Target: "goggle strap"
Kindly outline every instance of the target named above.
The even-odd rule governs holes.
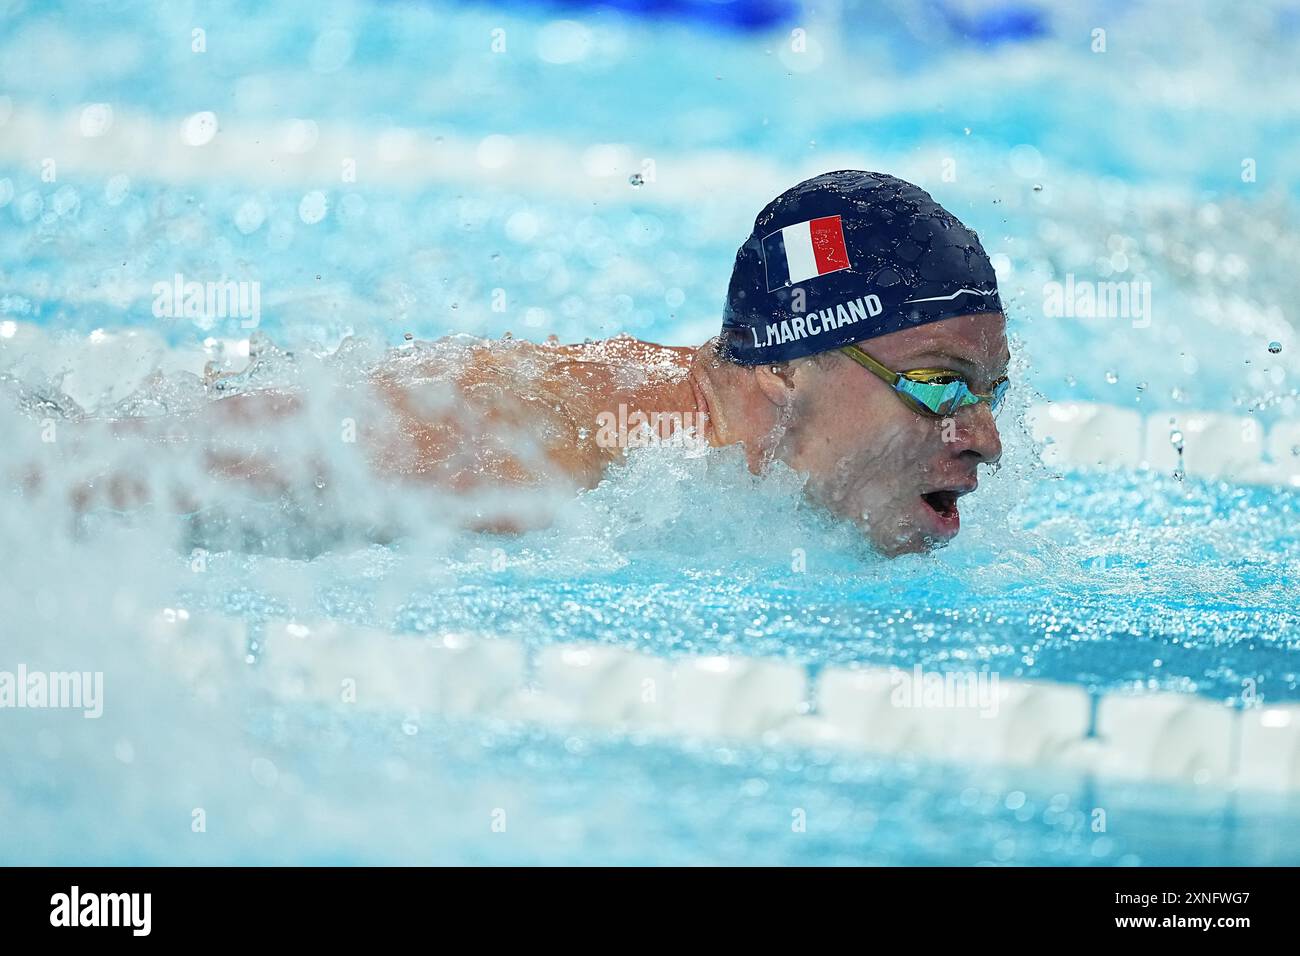
[[[892,387],[896,385],[902,376],[888,368],[854,345],[841,346],[842,352],[883,380]]]

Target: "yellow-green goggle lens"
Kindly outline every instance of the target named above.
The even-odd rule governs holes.
[[[939,416],[948,416],[963,407],[983,401],[988,402],[992,411],[997,412],[1004,398],[1009,384],[1005,379],[995,383],[990,395],[982,396],[973,392],[964,380],[956,379],[946,382],[934,382],[920,381],[900,376],[895,385],[895,390],[924,412]]]

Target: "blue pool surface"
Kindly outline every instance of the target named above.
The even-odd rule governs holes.
[[[303,541],[293,527],[264,548],[214,549],[196,576],[184,529],[166,521],[84,523],[16,496],[0,507],[2,658],[104,671],[111,702],[102,721],[38,712],[0,714],[0,863],[39,863],[1272,864],[1300,862],[1300,802],[1290,797],[1096,779],[1068,770],[998,768],[422,715],[367,713],[267,702],[234,676],[197,691],[153,666],[141,622],[164,607],[247,624],[249,669],[258,667],[260,631],[271,621],[332,619],[387,629],[398,640],[466,631],[535,646],[594,641],[664,656],[723,653],[779,658],[810,668],[857,664],[996,672],[1105,690],[1147,688],[1239,703],[1247,683],[1271,703],[1300,702],[1300,491],[1170,475],[1155,467],[1088,474],[1044,466],[1022,420],[1032,402],[1088,400],[1162,416],[1198,410],[1254,416],[1266,428],[1291,420],[1296,403],[1296,188],[1300,181],[1294,12],[1280,3],[1235,10],[1150,3],[1063,11],[1044,4],[840,5],[840,16],[776,2],[714,23],[684,3],[662,19],[576,4],[394,4],[326,0],[306,5],[38,4],[8,18],[0,47],[0,320],[39,326],[73,379],[93,361],[74,346],[93,332],[146,332],[172,351],[250,335],[237,319],[157,319],[149,288],[174,274],[261,282],[261,337],[292,353],[326,353],[353,335],[378,348],[460,332],[580,341],[625,331],[652,341],[696,345],[716,331],[731,261],[774,177],[790,185],[831,157],[914,178],[977,230],[997,263],[1015,337],[1016,392],[1002,420],[1007,460],[974,497],[952,548],[887,563],[803,503],[791,475],[754,480],[727,454],[695,459],[647,449],[563,509],[554,526],[517,537],[461,534],[440,522],[438,501],[399,500],[421,514],[421,535],[385,546]],[[172,130],[197,111],[213,111],[231,139],[251,129],[467,143],[488,170],[507,136],[536,168],[496,186],[476,168],[431,165],[422,182],[320,173],[285,179],[194,146],[191,176],[96,160],[83,135],[53,182],[42,178],[42,147],[14,131],[74,129],[91,103],[111,103],[114,124]],[[8,474],[41,448],[34,423],[67,407],[60,378],[18,338],[0,340],[0,469]],[[1041,289],[1066,275],[1151,283],[1152,322],[1045,315]],[[196,381],[172,371],[86,411],[175,410],[196,395]],[[608,144],[627,145],[596,201],[555,190],[570,157],[600,168]],[[692,190],[692,170],[726,171],[729,190]],[[644,156],[655,159],[659,182],[629,183]],[[507,833],[489,827],[497,807],[510,808]],[[806,29],[809,50],[789,52],[794,28]],[[1091,49],[1097,25],[1107,28],[1106,52]],[[509,309],[493,311],[493,290],[507,289]]]

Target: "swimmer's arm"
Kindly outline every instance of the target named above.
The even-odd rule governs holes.
[[[28,460],[14,476],[16,489],[29,498],[46,493],[64,496],[76,514],[105,508],[116,511],[130,511],[155,505],[180,513],[192,513],[202,506],[200,486],[210,479],[231,483],[262,498],[286,492],[293,485],[272,442],[259,444],[255,438],[269,427],[291,427],[302,406],[297,396],[267,391],[242,394],[213,401],[196,414],[71,421],[59,423],[55,440],[47,443],[54,460]]]

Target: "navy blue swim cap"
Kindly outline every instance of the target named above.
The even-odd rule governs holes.
[[[782,193],[759,213],[751,234],[737,253],[724,312],[720,349],[725,357],[744,366],[787,361],[918,325],[962,315],[1002,311],[994,270],[976,235],[917,186],[886,174],[856,170],[823,173]]]

